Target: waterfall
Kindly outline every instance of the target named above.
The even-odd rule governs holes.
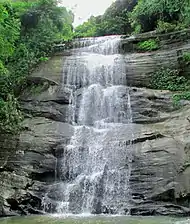
[[[64,85],[70,86],[73,90],[72,98],[70,101],[70,106],[71,122],[74,126],[74,134],[70,142],[64,150],[64,154],[59,163],[61,164],[59,168],[61,186],[59,190],[61,193],[61,197],[57,198],[59,202],[56,208],[57,213],[93,213],[97,214],[102,213],[129,214],[131,197],[129,181],[131,171],[132,153],[132,144],[126,144],[125,138],[132,140],[132,114],[130,100],[129,88],[127,87],[125,65],[123,55],[118,52],[120,40],[120,36],[110,36],[104,37],[80,39],[75,42],[76,47],[73,51],[72,55],[67,58],[63,67],[63,75]]]

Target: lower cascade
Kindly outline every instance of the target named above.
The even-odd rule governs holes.
[[[55,184],[51,186],[43,200],[45,212],[49,210],[51,206],[49,192],[55,191],[53,200],[56,201],[55,211],[62,214],[67,213],[77,214],[82,213],[102,214],[100,213],[123,214],[130,214],[131,192],[129,181],[131,171],[132,153],[132,148],[131,139],[133,138],[132,121],[132,114],[130,100],[129,87],[127,87],[125,64],[122,54],[118,52],[120,40],[120,36],[112,36],[108,37],[104,37],[81,39],[80,44],[82,47],[74,49],[71,56],[68,56],[63,66],[63,85],[69,87],[73,92],[70,102],[70,122],[74,127],[74,134],[67,146],[62,149],[63,153],[57,162],[57,172],[60,178],[56,178]],[[126,143],[126,136],[128,136],[129,142]]]

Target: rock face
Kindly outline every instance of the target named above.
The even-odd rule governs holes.
[[[190,125],[188,118],[190,111],[190,105],[187,105],[180,109],[175,111],[167,95],[159,91],[151,91],[145,90],[146,94],[149,95],[148,98],[143,97],[143,105],[142,101],[138,101],[139,106],[136,110],[140,110],[135,118],[135,119],[139,126],[135,137],[136,145],[135,143],[134,158],[131,179],[131,187],[135,206],[132,207],[132,214],[153,214],[162,215],[169,214],[176,215],[189,214],[189,201],[188,203],[189,187],[188,160],[188,152],[190,137]],[[134,109],[136,106],[135,99],[134,102]],[[135,98],[136,92],[134,95],[134,100]],[[137,92],[142,92],[138,90]]]
[[[7,142],[1,140],[1,145],[6,144],[6,147],[1,147],[1,158],[3,158],[3,163],[1,163],[0,173],[1,179],[0,183],[1,189],[1,198],[4,199],[4,206],[1,215],[14,215],[15,213],[20,214],[27,214],[31,213],[36,214],[41,213],[40,209],[42,209],[42,199],[45,193],[48,188],[48,184],[53,183],[55,179],[57,159],[56,156],[56,149],[60,144],[65,145],[72,135],[73,130],[72,126],[67,123],[59,122],[41,117],[37,117],[30,119],[32,118],[25,119],[24,124],[26,131],[23,131],[17,139],[9,139],[9,136],[1,136],[1,139],[6,137]]]
[[[48,189],[48,184],[52,184],[55,180],[58,154],[57,150],[59,146],[67,144],[73,134],[73,127],[69,123],[69,109],[68,105],[71,91],[67,88],[56,84],[61,77],[61,68],[62,64],[59,65],[59,76],[57,73],[57,67],[52,68],[53,63],[63,61],[62,57],[55,57],[49,63],[49,70],[46,63],[45,68],[38,69],[38,73],[34,73],[29,82],[30,86],[23,93],[21,97],[21,104],[22,108],[25,113],[25,119],[23,123],[24,130],[17,136],[1,135],[0,140],[1,151],[0,154],[0,190],[0,216],[8,216],[20,214],[39,214],[43,213],[42,200]],[[41,72],[45,70],[48,78],[40,78]]]
[[[131,125],[133,132],[133,139],[129,139],[127,133],[127,129],[123,128],[118,133],[122,136],[121,143],[127,145],[129,141],[132,142],[132,152],[133,156],[131,173],[129,183],[131,195],[130,209],[131,215],[190,215],[190,103],[187,101],[183,101],[180,108],[176,108],[173,104],[170,91],[159,91],[141,87],[148,85],[150,74],[160,66],[171,65],[178,68],[178,50],[183,49],[188,49],[189,45],[185,43],[174,49],[161,51],[152,53],[138,53],[126,54],[125,58],[127,70],[127,84],[131,86],[130,90],[131,104],[133,116],[133,122]],[[67,178],[67,172],[59,174],[59,158],[63,156],[65,147],[68,143],[73,135],[73,127],[71,124],[71,112],[69,106],[70,99],[72,99],[70,86],[61,86],[61,73],[62,63],[64,59],[60,56],[54,58],[50,61],[41,69],[35,72],[29,82],[30,86],[21,96],[21,106],[26,115],[23,124],[24,129],[18,136],[0,135],[0,212],[0,216],[8,216],[22,214],[40,214],[44,212],[44,208],[43,199],[48,192],[50,202],[46,204],[46,211],[51,212],[55,211],[56,203],[56,199],[62,197],[60,189],[60,184],[55,184],[56,178]],[[122,99],[125,100],[126,95],[121,94]],[[76,91],[80,97],[80,89]],[[43,79],[39,78],[43,75]]]

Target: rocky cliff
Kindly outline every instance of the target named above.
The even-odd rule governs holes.
[[[190,40],[188,37],[183,41],[178,37],[182,34],[173,34],[172,39],[171,37],[163,38],[163,44],[161,50],[152,53],[137,53],[134,48],[135,44],[139,39],[133,39],[129,41],[123,40],[123,48],[127,71],[127,84],[130,88],[131,103],[133,116],[133,123],[131,124],[133,131],[133,139],[129,139],[127,134],[126,129],[120,130],[122,136],[121,143],[127,145],[132,141],[133,149],[133,153],[132,170],[130,178],[130,186],[132,197],[132,205],[130,210],[132,215],[190,215],[190,105],[189,101],[180,101],[181,107],[175,107],[172,101],[172,93],[168,91],[155,90],[146,88],[148,86],[152,73],[160,67],[165,66],[179,68],[178,52],[190,49]],[[5,216],[21,214],[38,214],[43,213],[43,198],[48,191],[49,187],[55,184],[55,179],[60,177],[59,170],[59,158],[63,156],[65,146],[69,141],[73,133],[73,127],[70,123],[69,99],[72,92],[68,87],[62,85],[62,69],[64,62],[65,56],[54,56],[50,61],[43,64],[28,78],[28,86],[20,98],[22,108],[25,113],[25,118],[23,123],[24,130],[16,136],[1,134],[0,139],[0,215]],[[54,211],[54,199],[59,196],[60,192],[55,190],[51,192],[51,200],[47,209],[50,213]],[[121,94],[122,99],[126,99],[127,105],[127,95]],[[80,96],[80,88],[77,93]],[[127,49],[132,49],[129,53]]]

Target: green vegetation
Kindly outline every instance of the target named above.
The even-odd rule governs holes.
[[[159,44],[157,40],[151,39],[150,40],[144,41],[139,42],[137,45],[137,49],[141,51],[154,51],[159,49]]]
[[[87,37],[96,36],[97,26],[97,18],[93,16],[91,16],[89,20],[88,18],[88,21],[83,23],[83,24],[78,26],[77,28],[76,26],[75,33],[75,37]]]
[[[173,96],[173,100],[175,105],[178,105],[180,100],[190,100],[190,91],[186,91],[181,93],[175,94]]]
[[[67,11],[65,7],[57,7],[57,0],[45,0],[23,1],[20,0],[16,1],[5,1],[0,1],[0,131],[16,132],[19,127],[19,122],[22,118],[16,98],[22,89],[22,87],[25,83],[25,78],[39,62],[48,60],[48,55],[53,51],[53,44],[60,41],[72,39],[73,34],[72,30],[73,14]]]
[[[179,71],[167,68],[163,68],[153,74],[152,79],[150,85],[151,88],[163,90],[177,91],[178,92],[173,95],[173,100],[175,105],[178,105],[179,101],[184,99],[185,100],[190,100],[190,80],[183,76],[181,76]]]
[[[27,90],[28,93],[33,95],[37,95],[44,91],[48,89],[49,85],[48,82],[43,82],[45,83],[34,84],[28,87]]]
[[[13,95],[9,94],[8,93],[6,101],[0,99],[0,125],[1,131],[15,133],[21,127],[20,125],[20,121],[21,121],[23,117],[19,109],[19,105],[16,99]]]
[[[119,1],[121,0],[117,0],[105,11],[104,15],[95,17],[93,16],[86,22],[79,26],[75,28],[75,37],[80,37],[97,36],[101,36],[115,34],[122,34],[131,33],[132,31],[129,19],[128,12],[131,12],[136,4],[137,4],[137,0],[127,0]]]
[[[49,59],[49,57],[41,57],[40,56],[39,61],[48,61]]]
[[[175,24],[171,23],[162,21],[158,21],[157,27],[156,30],[158,33],[166,33],[173,32],[185,29],[187,25],[186,25],[182,23],[176,23],[178,24],[173,23]]]
[[[125,34],[138,33],[156,30],[161,33],[165,33],[169,32],[183,29],[190,26],[190,1],[184,0],[145,0],[117,0],[105,11],[104,15],[95,17],[93,16],[86,22],[79,26],[75,30],[75,36],[77,37],[98,36],[114,34]]]
[[[131,24],[134,30],[138,27],[138,31],[140,26],[140,32],[145,32],[155,30],[157,27],[160,31],[164,32],[164,30],[168,31],[172,31],[180,28],[188,27],[190,23],[190,1],[184,0],[167,0],[169,1],[161,0],[139,0],[138,3],[130,14],[130,18]]]
[[[150,86],[155,89],[161,89],[173,91],[182,91],[189,90],[190,85],[190,81],[185,78],[184,76],[180,76],[179,72],[180,71],[167,68],[163,68],[153,74]]]
[[[190,52],[187,52],[183,53],[182,59],[185,64],[185,65],[189,65],[190,63]]]

